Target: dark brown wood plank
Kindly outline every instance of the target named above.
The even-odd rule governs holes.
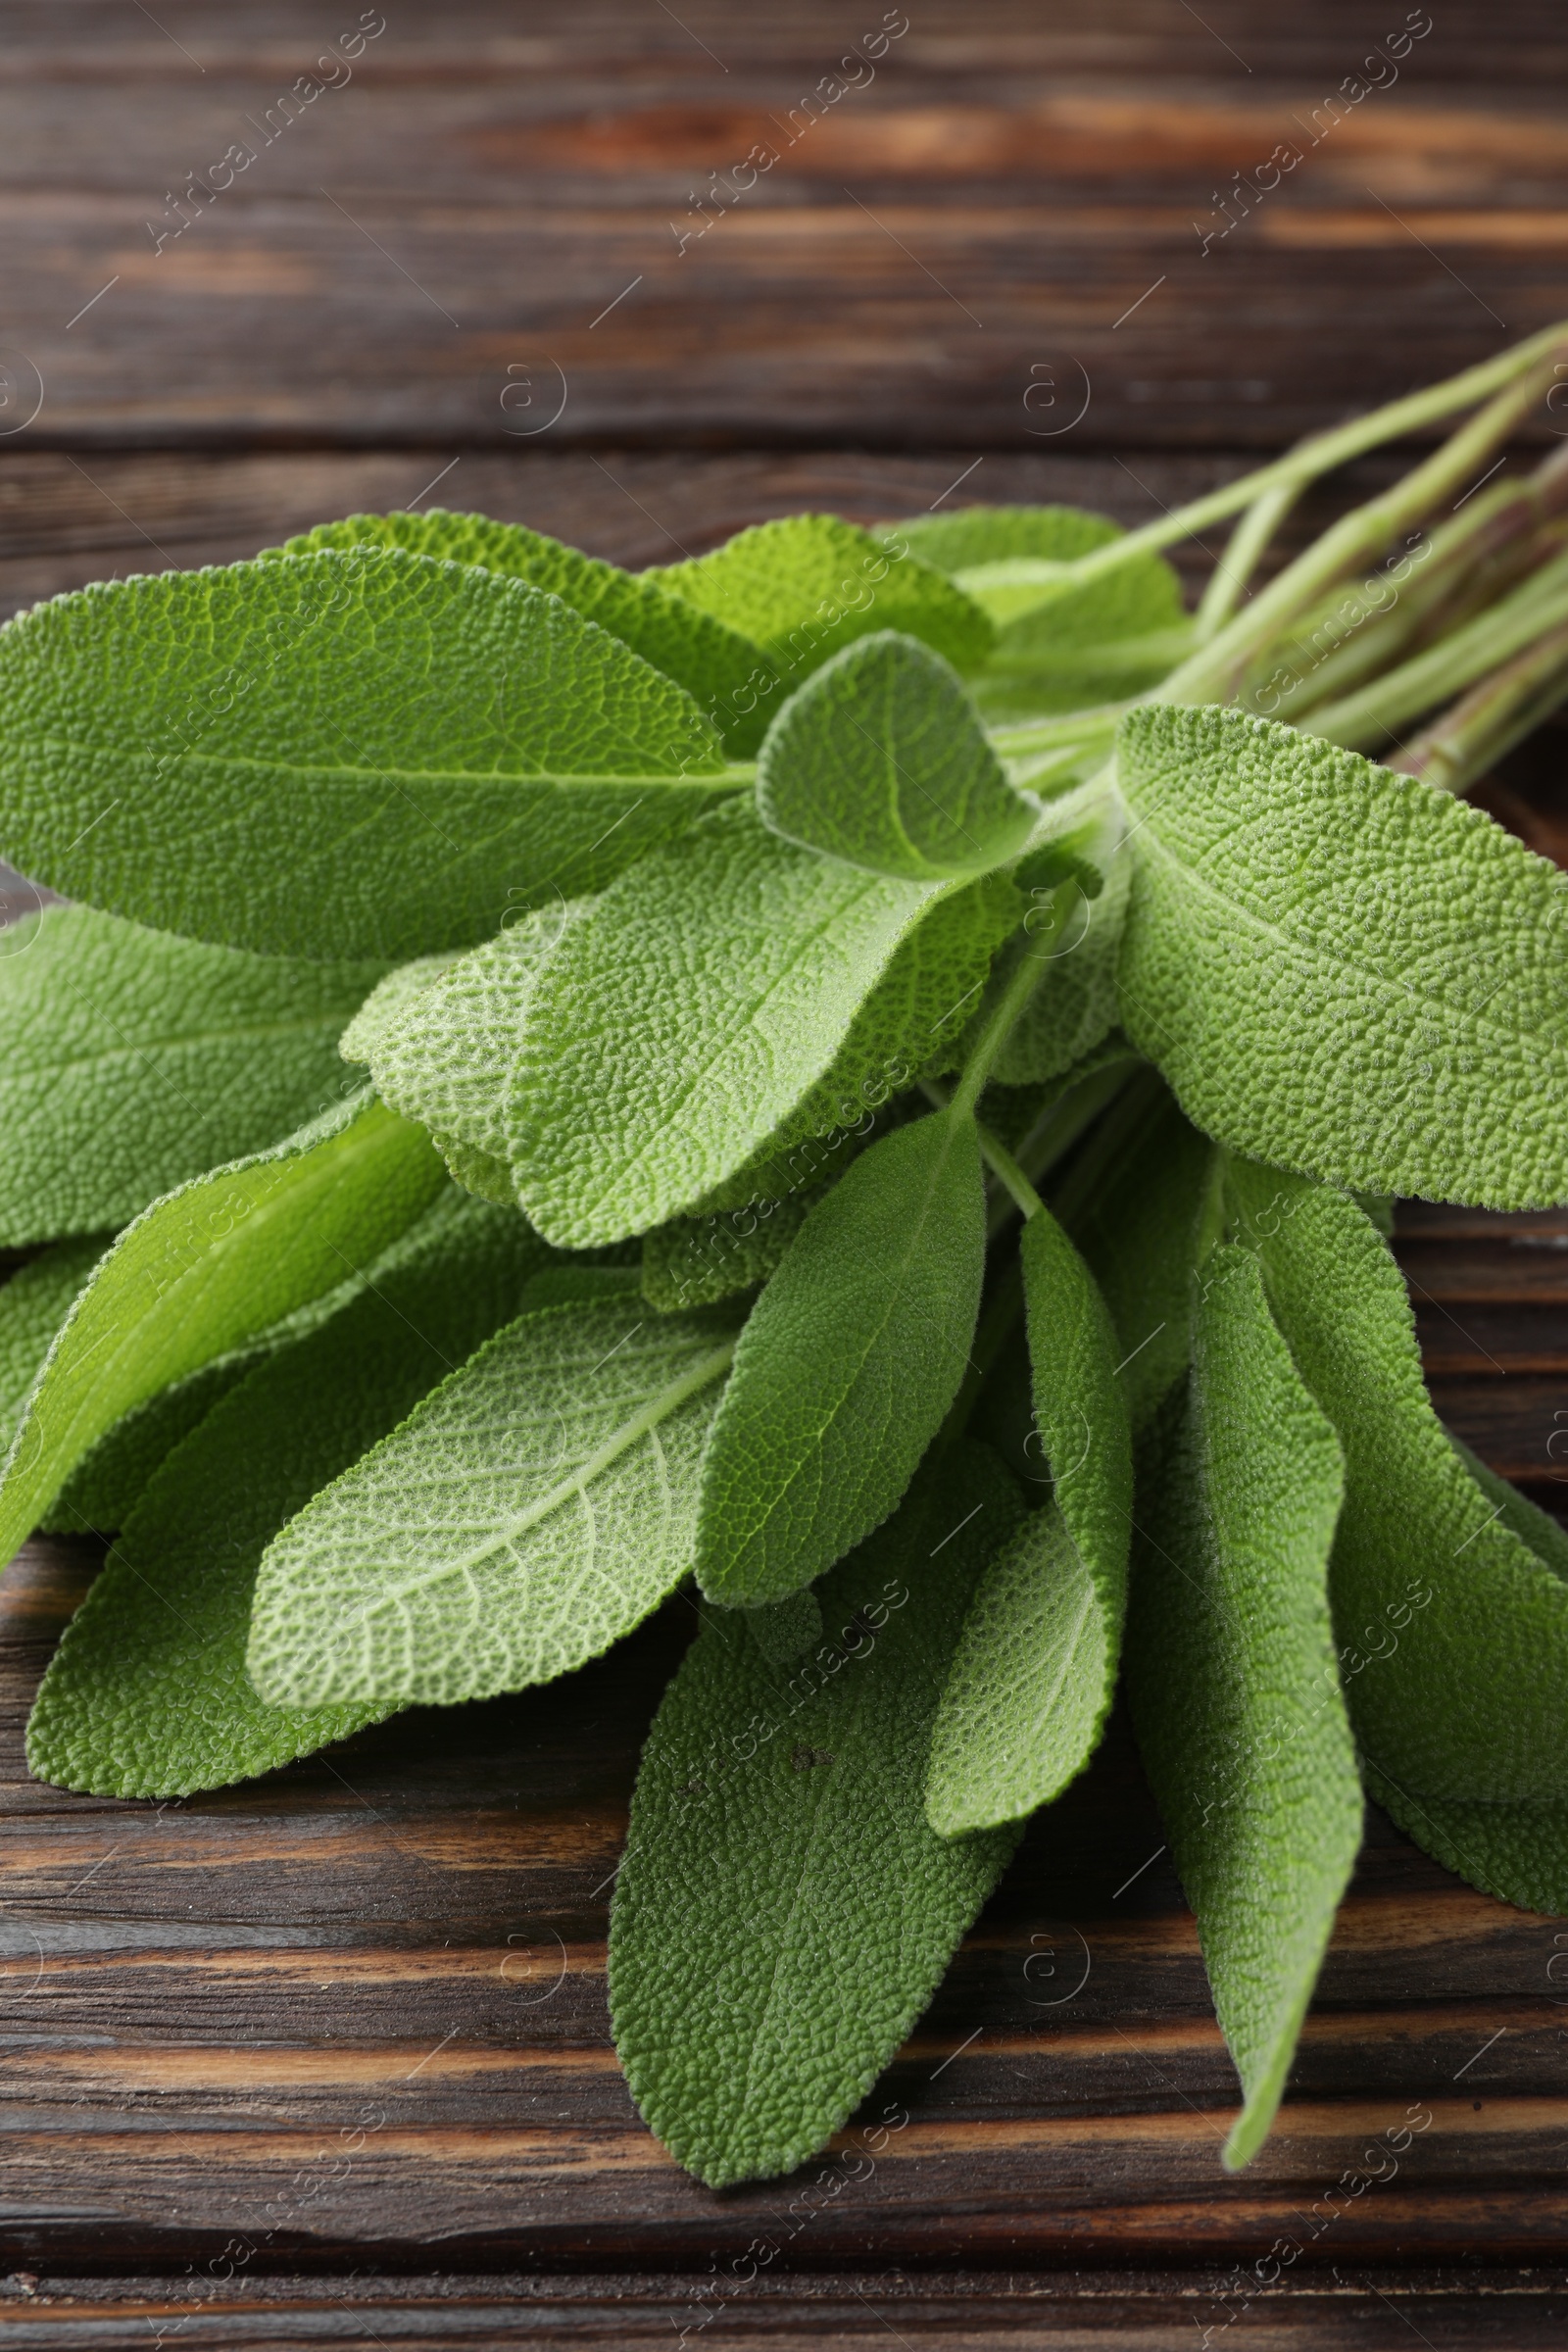
[[[1545,0],[1445,6],[1420,39],[1388,50],[1407,12],[1346,0],[1289,13],[1221,0],[1201,15],[1159,0],[1103,0],[1093,12],[950,0],[849,17],[823,0],[749,18],[710,0],[671,14],[623,0],[395,12],[355,58],[318,62],[357,19],[291,0],[172,0],[156,17],[103,0],[15,0],[0,67],[0,217],[18,417],[42,384],[34,446],[273,441],[498,447],[546,424],[555,442],[967,444],[973,448],[1269,446],[1490,352],[1562,309],[1567,56]],[[885,14],[899,37],[867,45]]]

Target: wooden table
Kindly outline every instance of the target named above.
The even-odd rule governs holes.
[[[622,0],[387,11],[335,86],[276,110],[357,14],[288,5],[17,1],[0,54],[8,419],[43,406],[0,441],[0,611],[110,572],[234,559],[323,515],[429,497],[529,521],[633,564],[707,546],[762,514],[824,506],[866,519],[971,498],[1068,498],[1137,521],[1308,427],[1469,361],[1566,309],[1561,17],[1543,0],[1439,7],[1390,81],[1328,105],[1407,11],[1336,0],[1299,12],[1187,0],[909,0],[907,27],[873,56],[884,9]],[[1403,2345],[1559,2344],[1568,2316],[1568,1929],[1471,1892],[1373,1815],[1275,2138],[1240,2179],[1217,2164],[1234,2086],[1160,1829],[1123,1726],[1025,1845],[890,2080],[910,2119],[867,2176],[842,2164],[716,2197],[680,2176],[639,2125],[608,2046],[605,1915],[641,1734],[691,1622],[681,1602],[568,1685],[449,1712],[416,1711],[249,1788],[158,1807],[63,1796],[26,1777],[21,1727],[50,1643],[97,1562],[91,1546],[32,1544],[0,1592],[4,2258],[0,2326],[19,2344],[562,2343],[1081,2345]],[[1568,1211],[1517,1218],[1409,1209],[1399,1231],[1440,1409],[1486,1457],[1550,1505],[1568,1472]],[[1275,2285],[1258,2283],[1367,2142],[1417,2105],[1433,2116],[1396,2177],[1348,2203]],[[1513,758],[1492,804],[1542,846],[1568,852],[1562,730]],[[1294,140],[1300,160],[1260,195],[1256,166]],[[745,189],[733,168],[771,137],[779,159]],[[208,167],[247,139],[254,158],[222,188]]]

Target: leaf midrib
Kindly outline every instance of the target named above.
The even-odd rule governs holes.
[[[1442,998],[1432,998],[1416,990],[1405,978],[1391,979],[1345,956],[1335,954],[1315,939],[1305,938],[1228,894],[1194,865],[1176,853],[1159,835],[1151,816],[1142,855],[1153,852],[1198,892],[1208,897],[1282,951],[1354,977],[1397,1002],[1401,1001],[1450,1024],[1459,1023],[1500,1044],[1541,1053],[1548,1047],[1544,1032],[1502,1029],[1482,1020],[1482,1010],[1472,1011]],[[1559,1055],[1559,1075],[1568,1076],[1568,1068]]]

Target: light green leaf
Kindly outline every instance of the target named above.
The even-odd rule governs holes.
[[[1226,1175],[1227,1201],[1238,1237],[1258,1253],[1273,1309],[1306,1384],[1338,1431],[1348,1469],[1347,1495],[1333,1561],[1333,1600],[1350,1711],[1362,1746],[1390,1776],[1435,1799],[1544,1802],[1568,1798],[1568,1589],[1552,1538],[1528,1539],[1523,1498],[1497,1499],[1455,1448],[1428,1401],[1406,1289],[1390,1249],[1355,1202],[1331,1187],[1236,1160]]]
[[[1024,1225],[1020,1245],[1038,1442],[1053,1478],[1054,1498],[1030,1516],[984,1571],[970,1608],[935,1727],[926,1797],[928,1819],[945,1837],[1020,1818],[1056,1795],[1081,1771],[1098,1743],[1114,1690],[1126,1602],[1128,1549],[1133,1508],[1131,1446],[1126,1401],[1116,1378],[1121,1351],[1110,1317],[1085,1263],[1049,1211],[1041,1209]]]
[[[76,1464],[121,1416],[331,1288],[369,1260],[418,1215],[445,1182],[440,1161],[422,1134],[365,1093],[267,1151],[191,1182],[149,1207],[117,1239],[79,1295],[45,1362],[0,1476],[0,1562],[9,1559]]]
[[[543,962],[570,923],[583,917],[586,901],[536,910],[449,965],[388,1008],[362,1046],[378,1093],[394,1109],[425,1126],[459,1183],[492,1200],[514,1203],[516,1195],[509,1164],[505,1099],[529,1000]]]
[[[1355,1754],[1339,1682],[1326,1589],[1327,1566],[1344,1482],[1335,1431],[1309,1396],[1270,1316],[1256,1263],[1245,1250],[1223,1245],[1208,1260],[1196,1326],[1191,1389],[1142,1483],[1128,1638],[1129,1684],[1138,1741],[1199,1933],[1219,2021],[1243,2082],[1245,2103],[1226,2143],[1224,2162],[1234,2169],[1253,2155],[1269,2130],[1361,1835],[1362,1805]]]
[[[926,1824],[920,1802],[932,1718],[976,1570],[1018,1514],[1017,1489],[984,1448],[962,1446],[920,1481],[896,1518],[848,1559],[819,1592],[829,1638],[806,1666],[770,1666],[744,1616],[710,1612],[664,1698],[644,1752],[612,1908],[609,1987],[616,2047],[641,2113],[679,2161],[712,2187],[787,2172],[824,2142],[869,2090],[920,2013],[1012,1850],[1009,1830],[944,1841]]]
[[[978,505],[911,517],[887,526],[885,534],[906,543],[914,555],[951,575],[979,566],[1022,558],[1064,564],[1120,538],[1124,532],[1111,519],[1091,512],[1061,505]]]
[[[906,551],[899,539],[882,540],[833,515],[809,514],[782,518],[744,530],[709,555],[642,574],[760,645],[780,682],[773,691],[781,698],[843,646],[873,631],[896,629],[922,640],[963,672],[977,668],[991,647],[993,632],[989,618],[948,577]]]
[[[1121,969],[1123,1026],[1161,1068],[1194,1123],[1250,1156],[1366,1190],[1520,1207],[1568,1198],[1568,1051],[1563,1022],[1568,953],[1568,878],[1480,811],[1429,785],[1280,725],[1231,710],[1164,708],[1132,711],[1119,731],[1121,782],[1135,812],[1136,874]]]
[[[832,1566],[893,1511],[957,1393],[969,1356],[984,1272],[986,1200],[974,1119],[949,1109],[896,1131],[863,1154],[811,1211],[747,1322],[705,1454],[695,1565],[707,1595],[729,1606],[778,1600]]]
[[[913,638],[884,630],[857,641],[834,656],[777,711],[758,762],[758,805],[764,823],[784,838],[878,874],[922,881],[979,874],[1018,857],[1038,818],[1039,805],[1014,791],[980,725],[971,701],[953,666]]]
[[[1431,1797],[1413,1790],[1382,1772],[1371,1757],[1362,1757],[1366,1792],[1415,1843],[1448,1869],[1482,1890],[1519,1907],[1557,1918],[1568,1914],[1568,1803],[1494,1803]]]
[[[615,637],[687,690],[716,722],[737,757],[755,750],[765,724],[766,703],[758,701],[760,678],[770,675],[758,645],[687,601],[662,591],[652,577],[637,577],[526,527],[432,507],[416,513],[353,515],[287,540],[281,554],[298,555],[319,548],[378,544],[470,564],[520,579],[555,596]]]
[[[677,850],[649,855],[567,932],[542,971],[529,1006],[507,1110],[518,1195],[536,1227],[566,1248],[583,1248],[645,1231],[692,1208],[738,1204],[759,1188],[753,1158],[775,1160],[808,1135],[850,1125],[903,1086],[964,1025],[998,941],[1021,909],[1004,877],[959,887],[877,878],[781,842],[745,803],[715,812]],[[747,1169],[736,1199],[722,1188]]]
[[[764,1202],[764,1211],[750,1206],[694,1218],[676,1219],[644,1237],[640,1288],[649,1304],[662,1314],[716,1303],[766,1282],[777,1269],[821,1188],[813,1187],[785,1199]]]
[[[0,1247],[122,1225],[154,1199],[196,1174],[289,1134],[344,1091],[336,1052],[338,1032],[382,973],[377,963],[322,964],[246,955],[149,930],[86,908],[45,907],[29,948],[0,958]]]
[[[247,1778],[347,1735],[389,1710],[386,1702],[301,1711],[264,1706],[245,1675],[245,1651],[257,1567],[267,1543],[313,1495],[407,1415],[426,1392],[515,1310],[523,1279],[547,1252],[521,1217],[447,1191],[377,1265],[375,1281],[318,1330],[250,1373],[156,1471],[49,1666],[28,1725],[28,1766],[55,1785],[118,1796],[172,1796]]]
[[[371,991],[343,1031],[338,1042],[339,1055],[347,1062],[368,1066],[373,1051],[386,1031],[410,1009],[420,995],[457,959],[457,951],[416,958],[394,967]]]
[[[95,1264],[113,1242],[110,1234],[59,1243],[15,1272],[0,1287],[0,1446],[9,1446],[24,1414],[29,1393],[57,1332]]]
[[[37,607],[0,631],[0,852],[36,879],[91,904],[171,930],[269,954],[396,958],[476,944],[521,907],[595,889],[730,789],[717,738],[686,692],[559,600],[516,579],[390,548],[361,547],[99,585]]]
[[[1073,560],[1123,535],[1108,519],[1065,507],[976,508],[898,527],[918,555],[946,569],[992,618],[998,630],[995,648],[973,688],[984,714],[993,721],[1077,710],[1133,696],[1155,684],[1192,649],[1192,626],[1184,611],[1180,581],[1166,561],[1150,550],[1081,585],[1071,575]]]
[[[573,1669],[632,1630],[692,1567],[700,1453],[733,1351],[733,1322],[721,1317],[653,1319],[635,1298],[525,1312],[442,1385],[402,1427],[322,1493],[273,1541],[261,1564],[248,1667],[269,1704],[304,1706],[352,1701],[451,1703],[549,1680]]]
[[[1118,1377],[1136,1436],[1190,1364],[1195,1295],[1192,1277],[1219,1234],[1222,1222],[1219,1182],[1224,1156],[1187,1121],[1152,1075],[1112,1111],[1120,1145],[1070,1224],[1115,1322],[1123,1365]]]

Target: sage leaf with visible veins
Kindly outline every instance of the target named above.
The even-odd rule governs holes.
[[[1152,707],[1129,712],[1119,729],[1119,778],[1135,814],[1136,874],[1121,965],[1123,1027],[1157,1064],[1193,1122],[1248,1155],[1358,1189],[1521,1207],[1568,1196],[1567,877],[1481,811],[1419,780],[1236,709]]]
[[[484,945],[448,964],[377,1017],[373,1005],[346,1032],[341,1049],[347,1058],[367,1058],[377,1092],[392,1107],[426,1127],[452,1173],[466,1188],[495,1201],[515,1203],[516,1194],[507,1154],[506,1091],[518,1051],[522,1022],[540,969],[568,922],[582,917],[584,902],[527,913]]]
[[[990,649],[994,633],[988,617],[948,578],[893,540],[883,541],[836,516],[807,514],[747,528],[708,555],[641,574],[760,645],[778,686],[760,680],[759,691],[781,697],[849,642],[876,630],[895,629],[922,640],[963,672],[977,667]]]
[[[1568,1582],[1519,1529],[1519,1512],[1495,1502],[1440,1424],[1427,1395],[1408,1296],[1394,1254],[1358,1204],[1332,1187],[1239,1160],[1226,1171],[1227,1199],[1238,1237],[1258,1253],[1273,1309],[1306,1384],[1336,1428],[1347,1463],[1347,1494],[1333,1560],[1333,1603],[1339,1639],[1359,1661],[1346,1683],[1360,1743],[1387,1774],[1430,1797],[1533,1803],[1568,1798],[1568,1753],[1560,1733],[1568,1712]]]
[[[1146,1467],[1128,1629],[1129,1684],[1138,1741],[1199,1934],[1221,2026],[1242,2081],[1246,2100],[1223,2151],[1228,2168],[1248,2162],[1268,2132],[1360,1838],[1363,1800],[1339,1679],[1325,1580],[1345,1476],[1333,1427],[1308,1394],[1271,1318],[1256,1262],[1244,1249],[1222,1245],[1206,1262],[1188,1396]]]
[[[74,1466],[122,1414],[340,1283],[412,1223],[447,1179],[423,1133],[385,1108],[367,1092],[268,1151],[203,1177],[155,1202],[121,1235],[94,1270],[51,1347],[0,1475],[0,1563],[9,1559]]]
[[[710,1611],[664,1697],[645,1747],[611,1911],[610,1992],[615,2044],[640,2112],[680,2162],[711,2186],[785,2173],[819,2146],[866,2094],[912,2026],[1010,1855],[1016,1835],[1008,1829],[947,1841],[931,1831],[920,1806],[930,1727],[969,1591],[982,1560],[1018,1515],[1017,1488],[987,1449],[965,1444],[924,1473],[900,1511],[818,1589],[828,1639],[806,1667],[770,1663],[743,1614]]]
[[[733,1320],[720,1316],[653,1319],[635,1298],[524,1312],[428,1396],[404,1425],[324,1490],[272,1541],[261,1564],[251,1634],[248,1670],[270,1705],[310,1706],[351,1701],[449,1703],[549,1680],[573,1669],[633,1629],[692,1568],[700,1453],[733,1351]]]
[[[1128,1413],[1116,1377],[1121,1350],[1109,1315],[1084,1261],[1049,1211],[1040,1208],[1024,1225],[1020,1245],[1037,1432],[1054,1481],[1054,1498],[1029,1516],[983,1572],[964,1626],[934,1732],[925,1804],[933,1827],[947,1836],[1021,1818],[1057,1794],[1084,1767],[1099,1740],[1114,1690],[1125,1611],[1133,1481]]]
[[[835,654],[781,709],[768,731],[758,764],[758,805],[764,823],[783,838],[879,874],[924,881],[978,874],[1020,855],[1040,810],[1011,786],[983,730],[963,685],[949,663],[913,638],[882,630]]]
[[[416,512],[352,515],[289,539],[280,553],[291,555],[368,544],[395,545],[411,552],[472,564],[523,580],[555,596],[621,641],[649,662],[682,685],[718,724],[737,757],[755,750],[765,724],[766,706],[752,689],[749,712],[735,710],[762,658],[757,645],[690,602],[663,591],[652,577],[634,575],[531,529],[470,514],[428,508]]]
[[[564,1248],[586,1248],[645,1231],[702,1203],[759,1153],[783,1152],[803,1134],[843,1124],[835,1085],[875,1081],[867,1102],[906,1085],[965,1020],[1000,937],[1022,910],[1004,877],[960,887],[878,878],[781,842],[745,803],[715,812],[676,851],[650,854],[566,932],[541,971],[529,1004],[507,1109],[518,1197],[537,1228]]]
[[[834,1564],[893,1511],[960,1387],[979,1307],[985,1253],[985,1198],[978,1138],[972,1116],[950,1108],[896,1131],[864,1152],[809,1214],[747,1322],[705,1453],[695,1564],[706,1594],[730,1606],[779,1600]]]
[[[322,964],[253,956],[155,932],[86,908],[50,906],[41,912],[29,947],[0,957],[0,1027],[7,1048],[0,1063],[0,1247],[122,1225],[163,1193],[217,1164],[272,1143],[312,1117],[342,1091],[335,1042],[345,1022],[383,973],[380,963]]]
[[[22,1418],[33,1384],[59,1328],[96,1263],[113,1242],[112,1234],[61,1242],[9,1276],[0,1287],[0,1446],[9,1446]]]
[[[521,1218],[448,1190],[377,1265],[374,1283],[308,1337],[252,1370],[158,1468],[49,1665],[27,1727],[29,1768],[54,1785],[119,1796],[171,1796],[245,1779],[340,1738],[388,1711],[386,1701],[301,1711],[266,1707],[245,1676],[245,1652],[257,1567],[267,1543],[316,1493],[406,1416],[430,1389],[515,1310],[523,1280],[548,1252]]]
[[[164,929],[268,954],[396,958],[477,944],[523,906],[594,890],[730,790],[718,738],[685,690],[559,600],[517,579],[391,548],[359,547],[104,584],[36,607],[0,632],[0,854],[63,893]]]

